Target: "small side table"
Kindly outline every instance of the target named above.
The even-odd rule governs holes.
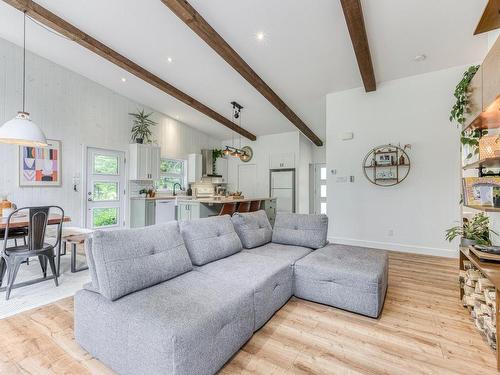
[[[63,248],[66,249],[66,245],[70,243],[71,249],[71,273],[76,273],[88,269],[88,265],[78,268],[76,266],[77,246],[84,244],[89,234],[76,234],[74,235],[70,235],[63,238]],[[59,263],[58,268],[59,270]]]

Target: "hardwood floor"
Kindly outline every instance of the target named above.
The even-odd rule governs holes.
[[[325,306],[293,298],[242,348],[222,370],[221,374],[438,374],[497,374],[494,353],[476,330],[468,314],[458,303],[457,260],[391,252],[390,257],[389,289],[382,316],[376,320]],[[83,351],[73,339],[73,298],[68,298],[53,304],[29,311],[0,321],[0,374],[111,374],[106,367]]]

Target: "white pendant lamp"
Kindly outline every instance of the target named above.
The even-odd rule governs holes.
[[[25,103],[26,81],[25,77],[26,67],[26,13],[24,13],[24,25],[23,48],[23,108],[14,119],[8,121],[0,127],[0,143],[16,144],[21,145],[39,147],[48,146],[47,141],[43,132],[35,123],[30,120],[29,114],[25,110]]]

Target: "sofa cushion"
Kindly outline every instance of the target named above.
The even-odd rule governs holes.
[[[195,269],[195,272],[200,272],[217,278],[239,290],[245,290],[253,292],[253,302],[255,314],[255,322],[254,329],[257,330],[280,308],[285,304],[292,295],[293,277],[293,269],[287,261],[242,252],[231,256],[205,265]]]
[[[213,261],[223,258],[241,251],[242,247],[241,241],[235,231],[229,215],[225,215],[179,222],[181,232],[183,237],[192,262],[195,266],[200,266]]]
[[[268,218],[264,210],[259,210],[259,211],[248,213],[235,213],[231,218],[236,232],[240,239],[244,248],[251,249],[265,244],[271,242],[272,236],[272,228]]]
[[[291,265],[295,264],[296,261],[302,258],[311,253],[311,249],[299,246],[287,245],[280,244],[274,243],[268,243],[264,245],[253,249],[243,250],[246,252],[253,254],[260,255],[283,260],[287,261]]]
[[[91,255],[89,259],[93,259],[97,281],[94,287],[105,297],[111,300],[115,300],[129,293],[143,289],[174,277],[191,270],[192,266],[176,221],[142,228],[108,231],[96,231],[93,235],[91,247],[88,251]]]
[[[317,249],[323,247],[327,244],[328,219],[327,215],[298,214],[288,213],[278,213],[275,220],[272,238],[272,242],[276,243],[308,247],[312,249]]]
[[[321,249],[315,251],[296,262],[294,268],[294,294],[298,297],[377,318],[382,309],[388,282],[388,257],[386,251],[343,245],[329,245]]]
[[[216,373],[224,364],[252,335],[254,325],[253,296],[250,290],[239,289],[210,276],[195,271],[184,274],[168,281],[128,295],[114,302],[108,301],[100,295],[86,290],[79,291],[75,297],[75,337],[77,342],[93,356],[100,360],[120,374],[147,374],[206,375]]]

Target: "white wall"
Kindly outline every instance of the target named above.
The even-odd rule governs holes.
[[[80,225],[82,198],[80,192],[74,192],[72,188],[72,179],[75,174],[82,174],[82,145],[92,146],[127,151],[130,138],[131,119],[128,114],[143,106],[79,75],[38,56],[27,53],[27,109],[31,114],[32,120],[42,128],[49,139],[57,139],[62,141],[62,186],[42,188],[38,187],[18,187],[18,150],[16,146],[0,144],[0,194],[8,194],[9,198],[19,206],[30,205],[55,204],[61,205],[72,218],[72,225]],[[0,125],[14,117],[21,108],[22,49],[0,38]],[[221,141],[210,137],[162,114],[156,114],[155,119],[160,123],[154,130],[155,136],[162,148],[162,156],[184,158],[189,152],[199,152],[201,148],[219,145]]]
[[[366,93],[361,88],[327,95],[327,150],[326,154],[328,173],[328,213],[330,220],[329,236],[331,241],[392,250],[416,252],[455,257],[458,253],[457,244],[445,242],[444,230],[458,223],[460,216],[460,153],[459,130],[447,120],[453,100],[452,92],[466,67],[456,67],[379,84],[376,92]],[[403,183],[393,187],[379,187],[372,184],[365,178],[361,167],[363,159],[372,147],[389,143],[412,144],[409,154],[411,161],[411,172]],[[336,177],[355,175],[355,183],[336,183]],[[341,132],[354,132],[354,139],[349,141],[338,140]],[[332,168],[338,171],[336,176],[331,175]]]

